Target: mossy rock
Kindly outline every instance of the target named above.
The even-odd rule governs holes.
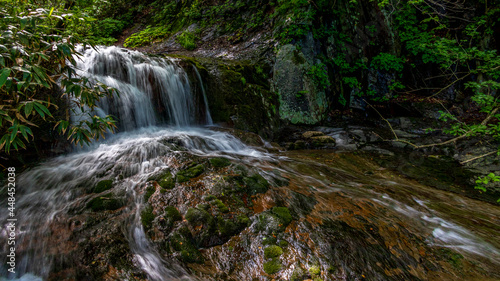
[[[309,273],[314,276],[317,276],[321,274],[321,270],[319,266],[315,265],[309,268]]]
[[[152,223],[155,218],[154,214],[153,213],[153,209],[151,206],[147,206],[141,213],[141,221],[143,226],[146,231],[152,228]]]
[[[209,224],[213,221],[213,217],[206,210],[194,208],[189,208],[185,216],[185,218],[190,224],[194,225],[205,224]]]
[[[290,281],[302,281],[306,279],[308,279],[308,274],[299,266],[297,266],[294,270],[291,277],[290,276]]]
[[[217,158],[212,158],[209,160],[213,167],[220,168],[225,167],[231,164],[230,160],[226,159],[228,158],[219,157],[215,157]]]
[[[164,215],[167,220],[171,222],[174,222],[182,220],[182,216],[178,210],[173,206],[167,206],[165,209],[165,215]]]
[[[246,177],[242,179],[247,187],[248,192],[250,195],[254,195],[260,193],[265,193],[269,188],[269,184],[267,180],[259,174],[255,174],[250,177]]]
[[[160,186],[165,189],[173,189],[175,186],[175,181],[172,175],[171,175],[169,171],[167,174],[162,177],[157,181]]]
[[[180,259],[187,263],[203,263],[203,258],[200,252],[194,244],[193,244],[191,235],[189,231],[186,227],[181,227],[181,228],[173,232],[167,244],[169,244],[171,248],[175,251],[180,253]]]
[[[264,271],[268,274],[274,274],[280,271],[282,267],[282,265],[279,259],[277,258],[273,258],[273,259],[265,263],[264,263],[263,267]]]
[[[206,201],[210,202],[217,199],[217,197],[213,195],[210,194],[205,196],[202,198]]]
[[[153,185],[149,185],[146,189],[146,191],[144,195],[144,202],[148,202],[149,198],[153,195],[156,190],[154,186]]]
[[[199,164],[195,166],[178,172],[176,176],[176,181],[180,183],[186,182],[190,180],[192,178],[194,178],[200,175],[204,172],[205,168],[206,167],[202,164]]]
[[[223,238],[228,238],[233,235],[239,233],[240,228],[234,222],[229,219],[226,220],[221,217],[217,217],[217,229],[220,234]]]
[[[98,211],[111,210],[115,210],[121,208],[123,205],[121,201],[115,198],[111,198],[111,194],[108,194],[101,196],[93,199],[87,203],[86,207],[90,209],[95,212]]]
[[[283,248],[288,246],[289,244],[286,240],[282,240],[278,243],[279,245],[279,246]]]
[[[275,245],[271,245],[271,246],[265,248],[264,251],[264,256],[266,259],[279,257],[280,256],[283,254],[283,251],[281,247]]]
[[[285,227],[290,223],[293,219],[288,208],[284,207],[273,207],[272,212],[274,214],[279,217],[282,221]]]
[[[268,211],[258,214],[257,221],[253,226],[255,232],[262,232],[268,235],[275,233],[283,232],[285,229],[285,227],[282,220],[277,216]]]
[[[251,220],[246,215],[242,214],[237,217],[238,224],[239,223],[241,225],[246,227],[247,226],[251,224]]]
[[[211,202],[217,207],[220,212],[225,213],[229,212],[229,208],[220,200],[218,199],[216,199]]]
[[[93,193],[100,193],[110,189],[113,187],[113,180],[102,180],[97,183],[93,190]]]

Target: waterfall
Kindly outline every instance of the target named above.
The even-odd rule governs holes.
[[[99,107],[96,113],[100,115],[110,114],[118,118],[118,127],[120,131],[130,131],[138,128],[166,124],[181,127],[189,126],[195,123],[194,108],[194,99],[187,74],[173,59],[148,56],[137,51],[133,51],[116,47],[98,48],[98,50],[89,48],[82,51],[83,57],[77,59],[77,73],[81,75],[103,83],[118,90],[120,95],[102,99],[99,103]],[[204,97],[205,107],[208,106]]]
[[[0,275],[23,280],[45,280],[56,267],[67,266],[80,261],[69,261],[59,258],[58,253],[71,250],[75,245],[70,240],[74,226],[67,226],[76,222],[80,226],[89,222],[81,222],[78,218],[82,212],[86,214],[89,202],[94,196],[90,190],[101,180],[110,178],[116,183],[112,192],[119,195],[125,205],[121,213],[129,217],[120,227],[120,234],[128,241],[130,250],[133,254],[135,266],[143,271],[150,280],[194,280],[177,262],[165,259],[154,247],[148,239],[141,222],[141,211],[145,206],[142,194],[144,186],[151,174],[170,166],[177,153],[169,144],[170,139],[183,145],[190,153],[200,155],[217,155],[221,153],[263,157],[261,153],[245,145],[229,134],[189,126],[203,119],[208,125],[212,123],[200,74],[195,70],[203,95],[195,101],[187,74],[174,60],[148,56],[139,52],[113,47],[81,50],[82,56],[77,59],[77,73],[118,89],[119,95],[102,99],[93,113],[103,116],[110,114],[117,118],[119,133],[95,145],[86,151],[57,157],[17,176],[16,211],[17,224],[16,233],[16,274],[7,272],[6,264],[7,246],[0,249],[1,258]],[[2,198],[0,221],[6,223],[8,212],[3,209],[8,203]],[[0,227],[0,242],[8,236],[7,223]],[[202,105],[205,116],[196,116],[195,104]],[[72,119],[86,118],[77,114]]]

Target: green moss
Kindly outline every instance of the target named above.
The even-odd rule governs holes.
[[[445,248],[439,250],[440,254],[454,267],[458,269],[460,269],[462,266],[462,260],[465,258],[460,254],[452,251],[452,250]]]
[[[284,207],[275,207],[272,209],[272,213],[279,217],[283,222],[284,226],[286,226],[292,221],[292,217],[290,213],[288,208]]]
[[[274,274],[278,272],[282,267],[282,265],[278,258],[273,258],[272,260],[265,263],[264,263],[263,267],[265,272],[268,274]]]
[[[283,251],[281,247],[274,245],[267,247],[264,250],[264,255],[266,259],[271,258],[273,258],[281,256],[283,253]]]
[[[110,198],[112,194],[108,194],[101,196],[93,199],[87,203],[86,207],[90,209],[95,212],[96,211],[110,210],[114,210],[118,209],[123,206],[122,202],[114,198]]]
[[[175,181],[169,171],[168,173],[163,176],[157,181],[160,186],[164,189],[173,189],[175,186]]]
[[[320,270],[319,266],[318,266],[314,265],[316,266],[311,266],[309,269],[309,273],[310,271],[311,275],[315,276],[313,275],[320,275],[321,273],[321,268]]]
[[[207,211],[194,208],[189,208],[185,216],[185,219],[190,223],[195,225],[200,224],[210,224],[213,219],[213,218]]]
[[[242,214],[237,217],[238,224],[246,226],[250,225],[251,221],[250,220],[246,215]]]
[[[225,213],[229,212],[229,208],[220,200],[218,199],[216,199],[211,202],[218,208],[220,212]]]
[[[279,246],[285,248],[283,247],[287,247],[289,243],[285,240],[281,240],[279,243]]]
[[[217,197],[213,195],[212,196],[211,194],[206,196],[205,195],[204,200],[209,202],[214,200],[218,198]]]
[[[154,186],[153,185],[149,185],[146,189],[146,191],[144,195],[144,202],[148,202],[149,198],[153,195],[156,190]]]
[[[248,191],[249,194],[253,195],[259,193],[264,193],[268,190],[269,186],[269,185],[268,181],[259,174],[255,174],[250,177],[247,177],[243,178],[243,181],[247,187]]]
[[[141,213],[141,221],[143,226],[146,231],[152,228],[152,223],[155,217],[153,213],[153,209],[151,206],[147,206]]]
[[[180,213],[175,207],[171,206],[167,206],[165,209],[165,216],[168,220],[173,222],[182,220],[182,217]]]
[[[111,189],[113,184],[113,180],[102,180],[97,183],[93,190],[94,193],[100,193],[107,190]]]
[[[171,248],[175,251],[180,253],[181,260],[187,263],[203,263],[203,258],[201,254],[198,249],[194,246],[192,242],[192,238],[190,232],[186,227],[182,227],[174,232],[171,237],[167,245],[169,244]]]
[[[224,237],[228,237],[238,233],[239,229],[237,225],[233,222],[230,220],[226,220],[221,217],[218,217],[217,220],[217,228],[221,236],[222,235]]]
[[[196,177],[202,174],[205,168],[206,167],[202,164],[199,164],[195,166],[178,172],[176,176],[176,180],[180,183],[189,181],[189,179]]]
[[[212,165],[213,166],[217,168],[225,167],[231,164],[231,163],[228,159],[221,157],[215,157],[217,158],[212,158],[209,160]]]

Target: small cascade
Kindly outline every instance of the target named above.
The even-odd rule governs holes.
[[[78,75],[92,78],[118,90],[120,95],[102,99],[99,104],[98,115],[111,114],[119,120],[118,126],[121,131],[130,131],[137,128],[165,124],[181,127],[189,126],[195,123],[197,118],[194,113],[194,101],[188,77],[184,70],[171,59],[156,57],[151,57],[136,51],[132,51],[116,47],[107,47],[96,50],[89,48],[82,51],[83,57],[77,60]],[[204,96],[205,106],[207,108],[206,99]]]

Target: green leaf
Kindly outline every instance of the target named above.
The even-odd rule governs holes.
[[[27,102],[25,105],[24,110],[26,118],[27,117],[32,114],[33,108],[33,102]]]
[[[5,83],[11,72],[11,69],[9,68],[4,68],[1,73],[0,76],[0,87],[2,87]]]

